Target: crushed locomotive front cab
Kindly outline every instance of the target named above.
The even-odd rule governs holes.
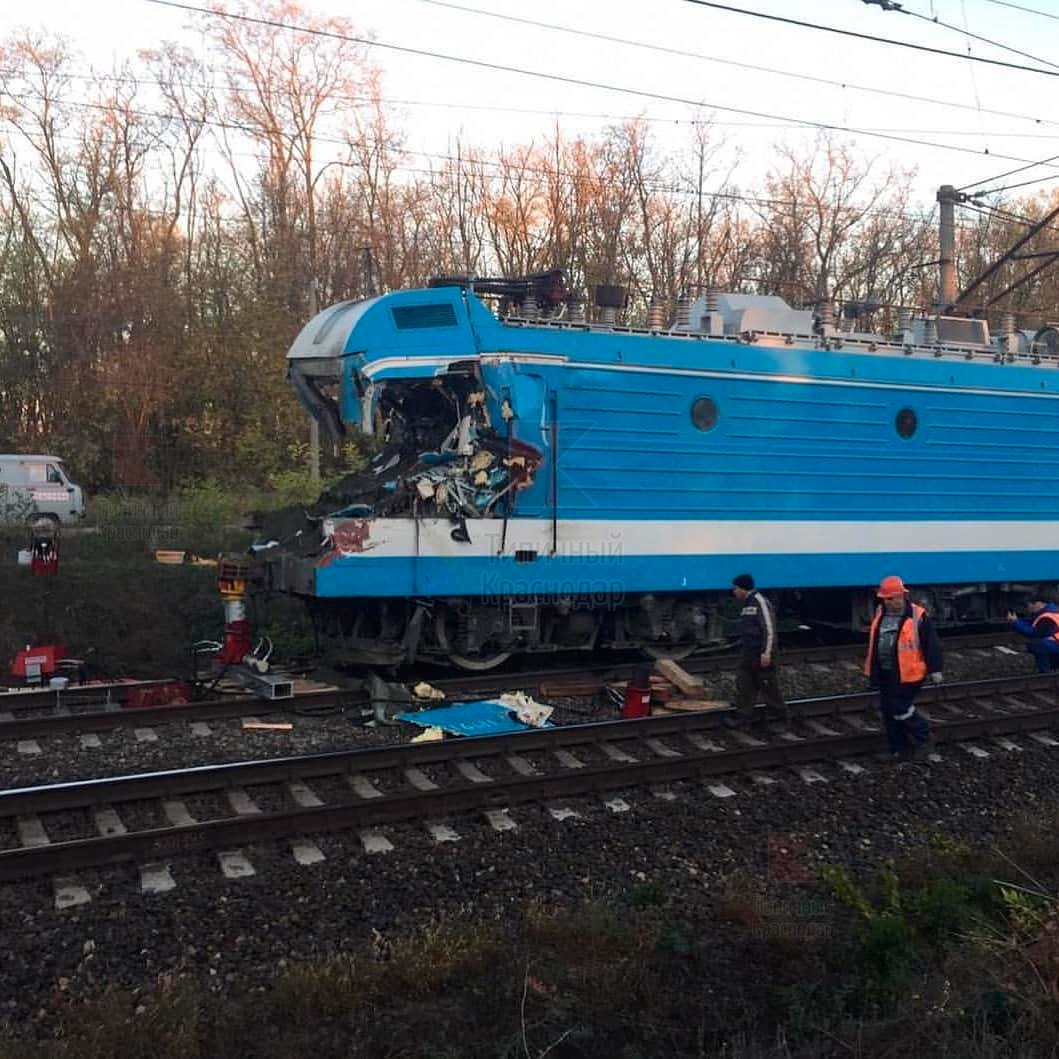
[[[366,467],[331,485],[310,512],[270,533],[280,545],[265,554],[271,588],[307,597],[318,623],[347,643],[349,659],[399,660],[419,651],[425,609],[432,610],[425,647],[473,666],[484,650],[492,661],[513,646],[513,638],[499,630],[509,616],[496,620],[496,601],[466,603],[505,593],[496,566],[546,549],[535,533],[525,542],[510,531],[514,515],[539,521],[550,505],[550,483],[542,472],[548,452],[547,387],[538,366],[480,353],[475,325],[497,322],[481,303],[456,286],[401,293],[331,307],[302,330],[289,352],[289,378],[301,401],[321,425],[322,435],[337,442],[355,430],[370,438],[374,452]]]

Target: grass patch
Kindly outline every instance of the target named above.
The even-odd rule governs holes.
[[[713,925],[673,919],[652,905],[596,901],[572,909],[533,904],[505,926],[468,917],[434,919],[318,965],[296,965],[277,977],[268,991],[224,1000],[189,980],[135,996],[115,993],[88,1007],[67,1010],[46,1040],[0,1039],[0,1055],[14,1059],[100,1059],[116,1055],[190,1059],[371,1057],[538,1057],[731,1056],[806,1059],[843,1055],[913,1056],[945,1052],[977,1059],[1048,1054],[1059,1034],[1059,1008],[1045,969],[1059,966],[1059,947],[1031,945],[1059,934],[1053,898],[1025,905],[1008,897],[983,910],[973,890],[952,890],[948,879],[924,889],[907,886],[893,867],[862,887],[836,875],[830,883],[852,913],[848,930],[802,951],[740,929],[726,941]],[[923,922],[936,907],[961,909],[948,917],[951,930],[924,931]],[[965,933],[970,913],[994,931],[982,945]],[[900,995],[877,988],[888,982],[900,985]],[[871,978],[875,990],[865,993],[863,979]]]
[[[154,549],[175,549],[206,558],[246,551],[254,537],[252,531],[238,527],[264,495],[259,489],[241,497],[215,483],[205,483],[167,497],[149,492],[105,494],[94,498],[89,523],[76,529],[64,528],[60,538],[60,565],[58,577],[36,577],[15,562],[19,550],[29,547],[29,526],[0,527],[0,593],[13,602],[0,617],[0,671],[25,643],[61,643],[72,657],[89,658],[103,675],[189,678],[192,674],[191,646],[196,640],[221,638],[224,622],[214,567],[157,564]],[[274,644],[273,665],[303,661],[314,653],[315,643],[303,605],[290,599],[278,597],[262,602],[251,617]],[[276,503],[286,503],[294,486],[270,494]]]
[[[384,936],[376,932],[361,948],[320,963],[295,965],[275,977],[267,990],[223,999],[194,979],[176,980],[135,995],[114,993],[86,1007],[68,1007],[0,1042],[3,1059],[100,1059],[117,1055],[191,1059],[371,1057],[417,1059],[475,1056],[568,1059],[722,1055],[750,1059],[948,1055],[978,1059],[1051,1055],[1059,1038],[1059,903],[1054,892],[1018,859],[1016,842],[1045,865],[1052,863],[1054,819],[1042,814],[1012,830],[1007,848],[978,850],[939,835],[867,877],[834,867],[821,872],[821,884],[767,890],[747,875],[732,875],[715,894],[705,889],[669,894],[648,876],[626,890],[575,906],[531,902],[503,920],[438,916]],[[794,936],[783,928],[811,921],[829,929]]]

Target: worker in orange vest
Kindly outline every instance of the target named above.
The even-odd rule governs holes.
[[[1030,617],[1026,619],[1019,619],[1014,611],[1009,611],[1007,617],[1014,630],[1028,640],[1027,649],[1034,656],[1037,671],[1041,673],[1053,672],[1059,669],[1059,607],[1045,600],[1036,599],[1031,601],[1028,606]]]
[[[914,759],[929,741],[930,731],[928,721],[915,710],[914,699],[926,678],[936,685],[942,681],[942,651],[940,641],[925,608],[909,601],[907,589],[899,576],[889,576],[882,579],[877,594],[882,603],[876,610],[870,629],[864,672],[872,687],[879,690],[881,712],[891,753],[895,759]]]

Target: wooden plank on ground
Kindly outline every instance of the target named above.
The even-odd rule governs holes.
[[[584,697],[596,694],[603,685],[598,681],[558,681],[554,682],[542,682],[538,688],[538,693],[542,698],[557,697]]]
[[[702,680],[689,674],[675,661],[671,659],[658,659],[655,664],[655,668],[684,694],[690,698],[703,698],[706,690]]]
[[[673,683],[659,674],[652,673],[649,682],[652,690],[672,690],[674,687]],[[626,680],[608,682],[608,686],[615,688],[622,689],[626,688],[631,682]]]
[[[697,699],[671,699],[666,704],[667,711],[700,711],[723,710],[730,708],[730,703],[726,701]]]
[[[321,692],[335,691],[339,690],[336,685],[310,679],[306,678],[295,677],[292,682],[293,686],[293,693],[297,695]]]

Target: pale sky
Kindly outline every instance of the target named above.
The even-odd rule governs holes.
[[[730,156],[743,156],[735,178],[745,190],[759,185],[778,143],[806,144],[814,131],[788,125],[784,119],[801,118],[922,141],[916,144],[848,133],[842,135],[884,170],[889,163],[918,169],[917,200],[928,209],[941,182],[963,186],[1019,167],[1059,152],[1059,77],[1008,69],[809,30],[674,0],[396,0],[304,0],[303,6],[318,14],[343,16],[381,42],[698,102],[715,120]],[[383,71],[384,96],[399,102],[408,148],[429,153],[446,153],[458,137],[481,146],[520,143],[545,134],[558,120],[568,132],[595,133],[625,116],[647,116],[662,147],[689,142],[693,106],[374,48],[369,59]],[[734,6],[949,50],[1059,71],[1059,0],[903,0],[902,7],[1029,53],[1029,58],[996,49],[925,20],[852,0],[724,0]],[[35,0],[26,6],[7,0],[0,7],[0,35],[24,25],[66,33],[94,67],[105,69],[166,38],[201,49],[188,13],[135,0]],[[685,56],[492,18],[486,12],[698,54]],[[1012,183],[1059,171],[1059,161],[1000,181]],[[861,90],[854,85],[924,97],[920,102]],[[748,67],[766,67],[833,82],[823,84]],[[965,148],[972,154],[940,149],[942,145]]]

